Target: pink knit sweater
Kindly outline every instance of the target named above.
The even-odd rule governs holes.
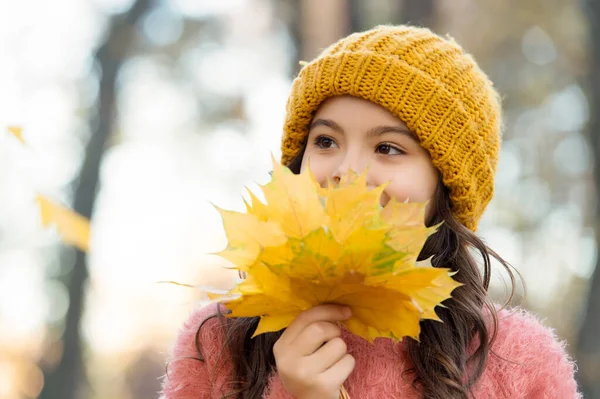
[[[500,356],[490,354],[484,373],[473,389],[474,397],[478,399],[502,398],[563,399],[581,399],[574,377],[574,364],[567,355],[563,343],[559,342],[553,332],[541,324],[535,317],[523,310],[500,310],[499,315],[499,329],[497,338],[493,346],[493,352]],[[206,361],[202,362],[189,358],[196,357],[195,334],[201,322],[216,312],[216,305],[210,305],[193,313],[180,332],[174,347],[163,383],[162,399],[186,399],[219,398],[229,391],[228,386],[231,379],[231,363],[222,360],[217,363],[223,343],[223,336],[217,317],[206,321],[199,336],[199,344]],[[351,399],[421,398],[421,394],[412,387],[410,378],[402,375],[403,371],[411,367],[402,343],[394,343],[388,339],[378,339],[372,344],[344,330],[343,337],[350,353],[356,358],[356,365],[345,384]],[[284,388],[277,374],[273,372],[263,399],[289,399],[293,398]]]

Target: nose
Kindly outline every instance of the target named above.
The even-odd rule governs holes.
[[[339,164],[337,165],[331,178],[333,183],[337,185],[340,181],[343,175],[347,174],[350,170],[354,172],[359,174],[363,172],[368,167],[369,161],[367,157],[362,156],[358,153],[347,152],[340,160]],[[369,184],[369,176],[367,176],[367,180]]]

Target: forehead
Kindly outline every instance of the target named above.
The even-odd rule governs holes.
[[[342,125],[345,121],[352,123],[360,122],[367,124],[377,124],[393,126],[406,127],[403,121],[384,107],[371,101],[356,97],[346,95],[329,98],[321,104],[315,113],[313,119],[331,119]]]
[[[409,130],[404,122],[398,117],[382,106],[371,101],[356,97],[344,95],[346,96],[340,96],[332,97],[324,101],[318,108],[313,117],[312,122],[318,119],[330,120],[334,122],[344,129],[352,127],[367,129],[377,126],[389,126],[401,128]]]

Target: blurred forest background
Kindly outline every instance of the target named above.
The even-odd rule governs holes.
[[[211,254],[226,245],[219,217],[208,201],[229,209],[241,209],[244,187],[267,181],[272,152],[277,158],[286,96],[300,63],[342,36],[383,23],[415,23],[452,36],[472,53],[503,95],[506,127],[495,197],[479,229],[486,241],[520,271],[527,286],[526,297],[520,287],[513,301],[533,310],[556,330],[579,365],[578,379],[587,398],[600,398],[600,273],[597,267],[599,229],[598,197],[600,128],[600,0],[53,0],[0,0],[0,127],[22,125],[25,148],[8,134],[0,134],[0,399],[156,398],[167,353],[183,320],[202,300],[193,290],[157,282],[163,280],[228,287],[232,277]],[[54,230],[42,229],[33,199],[38,191],[93,219],[92,253],[86,255],[61,245]],[[495,278],[493,294],[500,302],[506,298],[506,275]]]

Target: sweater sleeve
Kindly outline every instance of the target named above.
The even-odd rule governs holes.
[[[499,355],[512,364],[510,375],[505,375],[504,383],[512,385],[511,391],[520,394],[522,398],[535,399],[582,399],[574,377],[575,365],[566,350],[565,343],[559,340],[552,329],[547,327],[533,315],[523,310],[499,311],[499,329],[497,339],[493,346],[493,353]]]
[[[212,304],[194,312],[184,324],[178,334],[167,363],[166,374],[163,379],[160,399],[190,399],[219,398],[229,391],[227,386],[231,379],[231,364],[226,361],[226,356],[222,356],[222,351],[224,339],[220,321],[217,316],[217,304]],[[199,355],[196,346],[196,335],[201,324],[200,332],[198,336],[198,345],[204,360],[199,360]]]

